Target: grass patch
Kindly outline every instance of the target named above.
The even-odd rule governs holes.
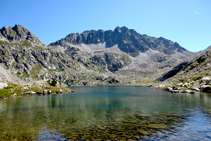
[[[56,87],[48,85],[47,84],[47,88],[46,89],[42,89],[36,86],[32,86],[32,87],[26,90],[23,90],[24,85],[23,87],[23,85],[8,83],[8,87],[3,88],[5,89],[0,89],[0,98],[9,97],[15,94],[18,96],[26,95],[25,92],[31,91],[38,92],[42,92],[46,90],[51,91],[53,93],[59,93],[60,91],[61,88],[62,90],[62,92],[70,92],[71,90],[65,87],[59,88],[61,87]]]
[[[17,36],[17,33],[13,30],[9,30],[9,35],[13,36]]]
[[[35,75],[38,74],[41,70],[43,67],[43,66],[39,64],[40,65],[38,65],[34,67],[30,70],[30,74],[31,74],[33,78],[34,78],[38,77]]]
[[[0,45],[9,45],[9,43],[5,41],[0,41]]]
[[[185,91],[186,90],[193,90],[191,89],[186,87],[182,87],[181,90]]]
[[[27,74],[23,71],[21,77],[19,78],[29,78],[29,76],[31,75]]]
[[[29,47],[33,47],[32,46],[31,42],[27,41],[28,40],[24,40],[22,41],[21,42],[21,46]]]

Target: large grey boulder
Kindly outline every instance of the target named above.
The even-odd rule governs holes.
[[[0,82],[0,89],[2,89],[9,86],[8,85],[8,84],[3,82]]]

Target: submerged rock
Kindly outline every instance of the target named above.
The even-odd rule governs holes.
[[[167,128],[167,125],[163,124],[150,124],[146,127],[151,128],[156,128],[154,129],[161,128],[162,129]]]

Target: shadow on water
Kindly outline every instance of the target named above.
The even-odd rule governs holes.
[[[115,86],[111,87],[72,87],[76,91],[74,94],[39,96],[26,97],[2,100],[0,102],[0,138],[6,140],[14,139],[25,140],[64,140],[71,139],[80,140],[84,139],[91,140],[100,139],[104,140],[108,139],[113,140],[127,140],[131,139],[136,140],[140,139],[155,140],[161,139],[164,140],[172,140],[176,139],[185,140],[193,140],[210,139],[211,135],[210,117],[211,113],[211,96],[208,94],[198,94],[194,95],[186,94],[171,94],[150,88],[126,86]]]

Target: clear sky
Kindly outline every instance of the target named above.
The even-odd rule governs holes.
[[[100,29],[107,30],[111,29],[112,30],[117,26],[125,26],[136,31],[141,34],[145,34],[156,37],[163,37],[178,43],[183,47],[194,52],[202,50],[211,45],[211,0],[0,0],[0,28],[4,26],[13,26],[16,24],[21,24],[38,37],[43,43],[47,45],[50,43],[60,39],[71,33],[80,33],[86,30],[96,30]]]

